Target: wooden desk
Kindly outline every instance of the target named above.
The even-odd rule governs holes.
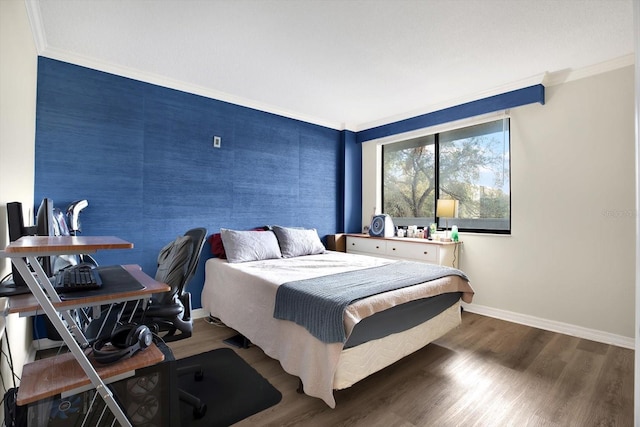
[[[135,265],[124,266],[129,273],[144,285],[144,289],[91,296],[65,301],[60,299],[38,261],[38,257],[67,254],[88,254],[104,249],[131,249],[134,245],[116,237],[59,236],[55,237],[28,236],[11,243],[4,251],[0,251],[0,257],[10,258],[31,290],[32,295],[21,295],[10,298],[8,313],[32,313],[41,310],[45,312],[71,352],[49,359],[44,359],[25,365],[17,399],[19,405],[30,403],[43,398],[80,389],[88,386],[95,387],[120,424],[124,426],[132,425],[102,379],[117,379],[140,368],[161,362],[165,357],[154,344],[130,358],[107,365],[98,364],[89,355],[88,342],[69,310],[81,307],[88,307],[149,298],[151,294],[171,290],[168,285],[155,281]],[[33,271],[29,267],[25,259],[29,261]]]

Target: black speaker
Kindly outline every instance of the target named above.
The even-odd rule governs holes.
[[[124,325],[117,328],[110,337],[96,340],[93,345],[93,354],[97,362],[104,364],[112,363],[122,359],[130,357],[139,351],[146,349],[152,342],[153,336],[149,328],[145,325]],[[109,342],[111,345],[108,349],[104,349]]]
[[[25,228],[22,208],[22,204],[19,202],[11,202],[6,204],[9,239],[10,242],[14,242],[25,235],[28,234]],[[11,263],[13,281],[16,286],[28,286],[24,280],[13,263]]]
[[[390,216],[386,214],[379,215],[375,215],[373,216],[369,230],[369,234],[374,237],[393,237],[395,234],[395,227],[392,220]]]

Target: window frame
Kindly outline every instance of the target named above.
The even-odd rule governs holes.
[[[509,165],[508,170],[509,192],[509,197],[508,206],[509,212],[507,229],[494,229],[467,227],[454,223],[449,220],[449,226],[453,225],[457,225],[459,232],[483,234],[512,235],[512,196],[511,173],[511,118],[506,111],[500,113],[482,116],[470,120],[468,119],[437,126],[399,135],[395,135],[392,140],[381,142],[381,159],[379,167],[381,180],[379,191],[381,206],[384,206],[384,154],[385,146],[417,138],[433,135],[434,139],[434,175],[435,189],[434,202],[440,198],[440,134],[451,131],[464,128],[471,127],[505,119],[509,121],[508,132],[508,157]],[[410,225],[427,226],[434,221],[438,226],[438,230],[442,231],[446,227],[441,222],[440,218],[435,215],[435,208],[434,210],[434,217],[428,219],[428,223],[423,224],[419,221],[414,222]]]

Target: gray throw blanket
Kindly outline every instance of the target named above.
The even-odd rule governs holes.
[[[273,318],[292,321],[306,328],[313,335],[325,343],[346,342],[346,337],[343,322],[343,314],[346,307],[353,302],[370,296],[430,281],[451,275],[457,275],[468,280],[463,272],[455,268],[417,262],[401,261],[392,264],[285,283],[278,287]]]

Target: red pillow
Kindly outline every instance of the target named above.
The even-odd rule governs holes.
[[[211,246],[211,251],[213,255],[219,257],[217,258],[226,259],[226,256],[220,233],[214,233],[209,238],[209,242]]]
[[[221,237],[221,233],[216,233],[209,236],[209,242],[211,246],[211,251],[212,255],[222,259],[226,259],[226,255],[223,243]],[[264,231],[269,229],[268,225],[261,227],[256,227],[250,231]]]

